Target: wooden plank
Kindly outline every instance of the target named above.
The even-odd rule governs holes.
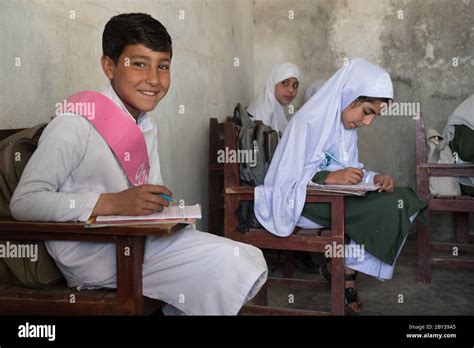
[[[453,243],[435,242],[431,242],[431,246],[433,250],[447,251],[452,252],[454,247],[458,248],[458,251],[474,252],[474,244],[464,243]]]
[[[267,315],[290,316],[326,316],[332,314],[328,312],[297,309],[264,306],[254,305],[244,305],[238,315]]]
[[[49,233],[89,235],[126,235],[131,236],[135,235],[140,236],[170,235],[183,227],[175,224],[166,224],[154,225],[150,224],[146,225],[138,225],[120,226],[97,228],[84,228],[85,223],[73,222],[64,223],[60,222],[27,222],[19,221],[9,218],[0,218],[0,238],[4,238],[10,232],[30,232],[31,234],[43,232],[45,233]]]
[[[417,246],[418,260],[418,282],[422,284],[431,284],[431,266],[430,259],[431,255],[430,240],[430,229],[429,224],[424,224],[417,220],[417,230],[418,242]],[[429,220],[431,214],[427,210],[426,214]]]
[[[0,312],[3,315],[82,315],[117,315],[117,303],[99,302],[87,302],[72,304],[63,300],[28,300],[16,301],[0,299]]]
[[[470,200],[463,200],[451,199],[439,198],[433,199],[433,198],[428,201],[429,205],[429,209],[433,211],[441,211],[464,212],[474,212],[474,199]]]
[[[277,278],[273,277],[267,279],[267,284],[271,286],[282,286],[295,287],[303,289],[308,289],[312,290],[325,288],[329,288],[330,284],[326,281],[307,279],[283,278]]]
[[[255,230],[251,229],[250,231],[244,234],[237,232],[237,234],[230,234],[232,235],[231,239],[256,246],[257,247],[267,249],[279,249],[301,251],[320,252],[324,252],[325,246],[333,242],[333,238],[312,236],[296,235],[292,235],[284,238],[276,236],[265,230]]]
[[[420,167],[422,168],[433,169],[451,169],[455,170],[464,169],[474,169],[474,164],[468,163],[451,164],[439,163],[420,163]]]
[[[437,266],[451,268],[463,268],[474,269],[474,260],[472,259],[457,259],[437,258],[432,258],[431,261],[432,266]]]
[[[125,315],[136,315],[143,312],[143,299],[142,276],[142,272],[144,253],[144,237],[136,236],[116,236],[117,284],[117,300],[121,313]]]
[[[331,257],[331,313],[334,315],[345,315],[345,293],[344,272],[345,274],[344,265],[344,257],[334,257]],[[344,214],[345,208],[344,203],[344,198],[340,196],[335,196],[331,206],[331,238],[335,243],[336,247],[340,246],[344,246],[344,235],[345,223]]]

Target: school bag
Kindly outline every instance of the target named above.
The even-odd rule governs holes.
[[[40,137],[47,124],[43,123],[34,127],[22,130],[11,135],[0,141],[0,216],[5,217],[10,217],[11,215],[9,207],[11,198],[16,187],[25,168],[27,163],[36,149]],[[25,287],[36,288],[47,287],[62,280],[64,277],[49,254],[43,241],[33,241],[21,240],[9,241],[1,240],[0,242],[5,250],[8,241],[9,248],[15,248],[19,249],[20,245],[27,244],[28,246],[37,250],[37,260],[33,261],[31,258],[7,257],[0,259],[0,283],[12,283]]]
[[[443,137],[434,129],[428,129],[427,132],[428,156],[428,163],[440,163],[451,164],[455,163],[451,149],[448,144],[442,141]],[[459,182],[457,177],[429,177],[429,191],[434,196],[460,196],[461,192]]]
[[[238,138],[238,151],[243,151],[247,154],[246,158],[252,160],[239,163],[240,184],[243,186],[257,186],[263,184],[265,176],[268,170],[270,163],[279,141],[279,133],[259,121],[253,121],[248,114],[246,110],[238,103],[234,110],[234,115],[233,119],[236,124],[241,126]],[[239,224],[237,228],[241,233],[245,233],[251,228],[260,228],[262,227],[255,216],[254,211],[254,205],[253,201],[242,201],[237,213],[239,220]]]

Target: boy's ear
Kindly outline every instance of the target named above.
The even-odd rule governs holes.
[[[102,56],[101,59],[101,65],[103,70],[105,74],[109,80],[113,80],[114,76],[114,72],[115,64],[111,58],[107,56]]]

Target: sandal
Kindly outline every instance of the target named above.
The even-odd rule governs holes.
[[[325,256],[324,260],[319,269],[320,274],[325,278],[328,283],[331,283],[331,274],[329,269],[328,268],[329,261],[330,259],[326,257]]]
[[[349,304],[354,302],[353,298],[355,296],[357,303],[359,307],[363,305],[357,292],[354,288],[346,288],[345,293],[346,300],[346,304]],[[331,283],[331,276],[330,269],[328,266],[330,259],[326,257],[325,256],[324,260],[319,269],[320,273],[323,277],[329,283]],[[345,281],[355,281],[357,276],[357,271],[353,274],[345,275]]]
[[[352,287],[346,287],[345,290],[345,304],[346,314],[349,315],[358,315],[358,312],[351,307],[350,304],[355,303],[359,304],[360,300],[356,290]],[[356,280],[357,272],[356,273],[350,274],[346,274],[345,277],[345,281],[354,281]]]

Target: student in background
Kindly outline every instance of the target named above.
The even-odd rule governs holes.
[[[261,120],[264,124],[269,126],[273,129],[282,133],[284,132],[288,124],[284,109],[284,107],[292,102],[296,96],[298,91],[300,72],[297,66],[287,61],[286,63],[278,64],[272,67],[271,71],[266,81],[264,89],[257,98],[253,100],[247,109],[248,113],[256,120]]]
[[[289,236],[297,225],[303,228],[315,228],[328,227],[330,223],[330,205],[325,203],[305,203],[307,185],[312,181],[319,184],[346,184],[371,183],[380,186],[378,192],[369,192],[365,197],[345,197],[345,233],[350,239],[351,249],[361,251],[359,255],[345,258],[347,312],[357,312],[360,301],[357,294],[355,280],[356,270],[382,280],[391,278],[396,260],[404,243],[413,220],[426,204],[419,199],[410,187],[396,187],[391,176],[365,170],[358,159],[357,128],[370,126],[374,119],[381,111],[382,106],[393,98],[392,82],[387,72],[363,59],[357,58],[338,70],[322,87],[293,117],[274,155],[263,185],[257,186],[255,190],[255,214],[261,224],[269,231],[281,237]],[[325,263],[322,275],[330,279],[329,267]]]
[[[315,94],[316,94],[318,90],[322,87],[327,80],[317,80],[315,81],[309,85],[305,93],[305,103]]]
[[[472,95],[458,106],[449,118],[443,135],[447,142],[448,142],[453,154],[457,154],[457,163],[474,163],[474,95]],[[460,177],[458,178],[462,194],[467,195],[474,196],[474,177]]]

